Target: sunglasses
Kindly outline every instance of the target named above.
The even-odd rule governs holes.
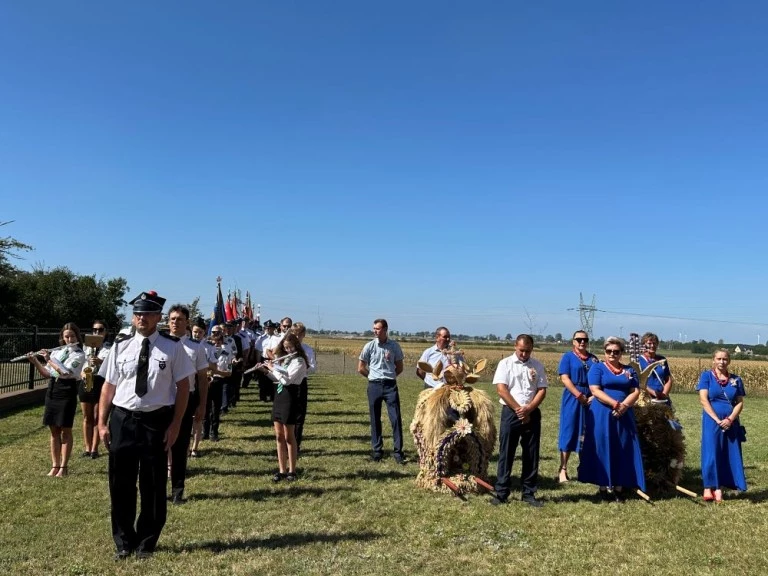
[[[613,356],[620,356],[623,352],[619,349],[605,349],[605,353],[608,355]]]
[[[583,338],[579,337],[581,338],[574,338],[574,342],[575,341],[579,343],[587,343],[589,342],[589,338]]]
[[[105,328],[101,327],[102,328],[93,327],[95,328],[92,328],[93,333],[98,333],[105,332]]]

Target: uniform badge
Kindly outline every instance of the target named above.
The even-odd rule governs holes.
[[[80,362],[79,361],[75,361],[72,363],[72,367],[75,368],[77,368],[80,364]]]
[[[164,360],[160,360],[159,363],[159,368],[162,370],[164,370],[166,366],[166,361]]]

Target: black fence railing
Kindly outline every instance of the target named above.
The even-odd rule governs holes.
[[[32,364],[25,360],[13,363],[8,361],[13,358],[29,352],[53,348],[59,345],[59,329],[54,329],[34,327],[30,328],[0,328],[0,394],[29,389],[30,390],[47,384],[47,379],[39,375]]]

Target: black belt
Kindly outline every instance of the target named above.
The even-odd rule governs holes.
[[[118,406],[114,406],[115,410],[120,412],[135,419],[152,419],[160,417],[165,417],[174,412],[174,406],[166,406],[150,411],[134,411]]]

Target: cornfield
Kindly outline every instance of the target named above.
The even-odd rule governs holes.
[[[711,368],[710,358],[680,357],[667,357],[673,377],[673,392],[693,392],[701,373]],[[768,362],[744,360],[734,360],[730,366],[731,372],[742,377],[748,392],[768,393]],[[489,360],[481,381],[490,382],[500,359],[511,354],[514,347],[510,344],[500,344],[496,346],[485,345],[481,346],[469,344],[460,346],[468,363],[472,364],[483,357]],[[320,352],[327,354],[344,354],[356,361],[362,348],[368,340],[321,338],[308,338],[308,342]],[[534,350],[533,356],[544,364],[550,384],[559,384],[558,366],[563,353]],[[416,364],[423,351],[432,344],[422,342],[400,342],[405,356],[405,370],[408,375],[414,373]]]

